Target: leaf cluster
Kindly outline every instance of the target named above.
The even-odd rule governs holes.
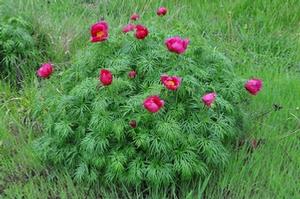
[[[242,81],[233,73],[233,65],[225,56],[211,48],[206,44],[195,41],[184,55],[179,56],[168,52],[162,42],[164,38],[159,34],[152,33],[150,37],[143,41],[138,41],[128,35],[120,35],[104,43],[91,45],[79,52],[68,69],[61,74],[56,74],[50,80],[44,81],[35,104],[36,116],[42,120],[44,127],[44,136],[37,141],[37,149],[46,161],[59,166],[67,167],[78,181],[86,181],[90,183],[100,182],[105,185],[116,184],[123,184],[136,187],[147,186],[154,187],[174,185],[184,181],[196,179],[205,176],[213,170],[218,169],[225,165],[228,160],[230,143],[238,133],[239,129],[237,124],[241,115],[238,104],[242,99]],[[160,112],[153,114],[146,111],[142,105],[144,99],[151,95],[158,95],[165,100],[165,106]],[[178,75],[183,78],[181,87],[176,92],[166,90],[160,81],[160,74]],[[101,68],[111,69],[114,77],[113,82],[110,86],[104,87],[99,84],[98,75]],[[212,108],[205,107],[201,101],[201,96],[207,92],[217,91],[217,100]],[[137,75],[135,79],[128,78],[129,70],[137,70]],[[137,120],[137,128],[132,128],[128,123],[132,120]]]

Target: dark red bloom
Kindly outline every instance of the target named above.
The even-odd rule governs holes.
[[[122,32],[126,33],[134,30],[135,29],[135,25],[133,24],[129,24],[125,25],[122,29]]]
[[[161,75],[161,81],[167,89],[171,90],[175,90],[180,86],[181,82],[181,78],[176,76]]]
[[[248,80],[245,84],[245,86],[244,86],[247,91],[251,94],[253,95],[257,95],[257,93],[261,90],[262,86],[262,80],[258,79],[252,79]]]
[[[164,105],[164,101],[162,100],[157,96],[148,96],[150,97],[146,98],[143,104],[146,109],[150,112],[154,113],[159,111]]]
[[[167,14],[167,9],[165,7],[161,7],[157,9],[157,15],[159,16],[163,16]]]
[[[109,70],[103,69],[101,69],[100,72],[100,78],[99,78],[101,82],[104,86],[110,85],[112,82],[113,78],[112,74]]]
[[[172,37],[165,40],[165,44],[170,52],[175,52],[173,53],[181,54],[185,52],[190,41],[188,40],[190,39],[183,39],[177,36],[173,37]]]
[[[134,21],[139,19],[140,17],[137,13],[133,13],[131,17],[130,18],[131,20],[135,20]]]
[[[138,39],[143,39],[148,36],[149,31],[148,30],[145,26],[141,25],[136,25],[135,29],[136,27],[135,37]]]
[[[100,42],[104,41],[108,39],[108,26],[107,22],[103,21],[99,21],[101,22],[98,22],[92,25],[90,30],[91,34],[91,42]]]
[[[129,124],[132,128],[136,128],[137,127],[137,123],[136,120],[131,120],[129,123]]]
[[[129,78],[133,79],[134,78],[135,78],[137,73],[135,73],[137,72],[133,70],[128,73]]]
[[[53,72],[53,67],[51,63],[46,63],[42,64],[40,68],[37,71],[37,75],[42,78],[48,78]]]

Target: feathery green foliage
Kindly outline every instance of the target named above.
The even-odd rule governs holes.
[[[20,18],[11,17],[13,18],[6,19],[0,18],[0,69],[1,71],[0,75],[5,78],[12,83],[18,83],[23,80],[26,74],[29,75],[38,63],[38,59],[39,53],[35,45],[35,42],[32,36],[27,22]]]
[[[231,62],[226,57],[212,49],[207,44],[195,40],[185,55],[178,55],[168,52],[163,43],[166,36],[159,31],[152,31],[149,37],[142,41],[137,40],[131,36],[118,33],[114,31],[108,41],[100,44],[92,44],[80,52],[69,69],[61,75],[54,76],[51,80],[42,82],[41,92],[38,96],[36,111],[37,116],[41,116],[44,127],[44,136],[38,141],[37,148],[43,158],[56,165],[68,167],[77,180],[93,183],[99,181],[107,185],[113,183],[140,187],[144,185],[152,187],[173,185],[186,180],[190,180],[205,176],[212,170],[224,166],[228,157],[227,144],[238,134],[237,121],[241,116],[238,104],[242,101],[243,83],[234,74]],[[166,101],[166,105],[159,113],[153,114],[146,111],[142,106],[143,100],[150,95],[158,95]],[[182,77],[183,81],[179,90],[174,92],[166,90],[160,82],[160,75],[165,73]],[[101,68],[106,68],[111,70],[114,76],[112,85],[105,87],[99,85],[98,75]],[[216,103],[210,110],[201,103],[201,95],[211,91],[216,91],[218,95]],[[136,70],[138,75],[135,79],[128,79],[128,72],[132,69]],[[137,129],[132,129],[128,124],[130,120],[136,120],[138,125]]]
[[[42,57],[47,56],[46,47],[49,46],[49,39],[45,32],[40,31],[36,30],[35,19],[31,19],[27,18],[21,14],[16,16],[14,15],[13,10],[11,3],[3,2],[0,6],[0,77],[13,85],[20,85],[25,78],[29,79],[33,77],[37,68],[42,60]]]
[[[57,76],[53,87],[58,86],[62,63],[68,67],[66,61],[78,50],[86,46],[88,26],[101,16],[107,16],[108,21],[119,27],[128,21],[128,17],[135,11],[142,15],[141,20],[144,24],[157,23],[153,18],[154,10],[160,5],[166,6],[169,10],[167,24],[159,25],[161,31],[170,34],[175,28],[177,34],[190,37],[192,42],[190,47],[194,46],[194,38],[203,38],[215,49],[226,54],[234,63],[236,73],[246,78],[253,76],[262,78],[264,82],[263,91],[247,106],[248,120],[245,120],[243,131],[245,135],[239,138],[246,143],[242,147],[235,148],[227,166],[224,170],[218,170],[208,178],[197,180],[191,183],[183,182],[179,190],[173,188],[169,190],[160,188],[152,190],[138,189],[134,191],[118,185],[106,187],[99,181],[95,187],[89,187],[82,183],[78,183],[61,167],[53,168],[50,164],[40,165],[31,146],[35,137],[41,135],[39,128],[31,129],[31,123],[28,117],[31,112],[30,106],[34,104],[33,97],[36,92],[36,81],[25,84],[22,90],[15,92],[13,88],[1,80],[0,87],[0,192],[0,198],[137,198],[276,198],[294,198],[300,195],[299,184],[299,151],[300,110],[299,105],[300,91],[299,64],[300,57],[299,48],[299,30],[300,5],[298,0],[259,0],[255,1],[245,0],[226,1],[222,0],[213,1],[201,0],[163,0],[159,1],[151,0],[115,0],[111,1],[91,0],[0,0],[0,3],[10,4],[10,9],[1,10],[1,15],[5,13],[22,18],[34,24],[35,33],[46,32],[51,39],[51,47],[44,42],[39,42],[39,49],[49,53],[45,60],[52,60],[55,64],[55,72]],[[255,117],[272,109],[274,103],[280,105],[284,108],[258,118]],[[251,140],[263,141],[256,149],[252,151]],[[47,87],[48,81],[43,83]],[[86,4],[81,2],[91,2]]]

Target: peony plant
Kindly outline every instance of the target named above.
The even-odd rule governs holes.
[[[1,79],[9,82],[13,85],[20,87],[22,86],[24,80],[29,78],[33,76],[32,71],[37,67],[42,55],[38,48],[40,42],[38,36],[29,22],[26,21],[20,17],[13,17],[2,15],[0,17],[0,75]],[[1,13],[5,7],[0,7],[0,13]],[[44,44],[47,43],[45,39]]]
[[[196,40],[189,47],[189,39],[182,39],[178,37],[169,38],[160,32],[150,32],[146,26],[139,25],[134,26],[135,32],[131,36],[118,31],[111,30],[109,42],[102,42],[108,39],[108,22],[102,21],[91,27],[91,44],[76,56],[71,65],[62,75],[55,74],[49,79],[45,80],[45,86],[37,96],[36,111],[44,126],[44,134],[41,139],[37,141],[37,149],[44,160],[51,164],[68,168],[78,181],[86,181],[92,183],[99,182],[104,185],[121,184],[131,187],[154,187],[175,185],[200,178],[225,165],[228,159],[230,144],[238,134],[239,129],[237,124],[241,117],[239,106],[245,95],[243,81],[234,74],[232,63],[226,57],[212,49],[207,45]],[[133,31],[131,27],[126,32]]]

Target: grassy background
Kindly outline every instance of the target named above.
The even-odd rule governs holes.
[[[33,23],[36,30],[47,35],[51,43],[51,47],[45,47],[50,56],[45,61],[51,60],[56,64],[58,72],[62,72],[68,65],[70,59],[74,53],[88,44],[89,34],[88,29],[90,24],[98,20],[101,16],[105,16],[112,26],[119,28],[128,21],[129,16],[135,11],[141,14],[141,23],[146,24],[158,23],[155,14],[155,9],[161,5],[166,6],[170,11],[164,20],[168,20],[167,26],[161,28],[187,37],[201,39],[227,55],[235,64],[237,73],[245,78],[258,77],[264,80],[264,90],[246,106],[245,132],[237,142],[239,146],[233,151],[230,163],[224,170],[211,174],[209,179],[197,182],[193,190],[183,187],[181,193],[177,194],[178,198],[295,198],[300,196],[300,155],[300,26],[300,4],[298,0],[222,0],[187,0],[183,1],[175,0],[164,1],[104,0],[100,1],[86,0],[48,0],[17,0],[13,1],[3,0],[2,4],[9,7],[4,10],[12,15],[21,15]],[[32,142],[39,134],[41,126],[29,118],[32,113],[31,106],[38,82],[24,82],[24,90],[16,91],[3,82],[0,83],[0,196],[7,198],[83,198],[87,197],[94,198],[102,196],[106,198],[135,198],[140,197],[142,193],[118,193],[117,189],[113,187],[109,190],[102,190],[100,184],[96,187],[87,187],[76,185],[65,171],[58,171],[43,164],[36,157],[32,148]],[[157,191],[156,198],[162,198],[167,194]],[[275,111],[274,104],[282,106],[282,109]],[[258,141],[258,147],[253,147],[253,141]]]

